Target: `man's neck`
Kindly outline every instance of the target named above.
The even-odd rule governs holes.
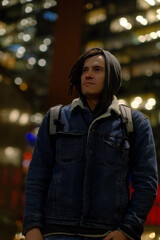
[[[86,99],[89,107],[91,110],[92,111],[95,109],[98,103],[98,100],[96,99]]]

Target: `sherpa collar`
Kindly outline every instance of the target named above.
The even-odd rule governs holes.
[[[119,108],[119,103],[116,96],[113,96],[113,99],[111,104],[107,110],[107,113],[111,113],[111,111],[113,111],[117,114],[119,115],[121,114]],[[82,107],[80,108],[84,109],[84,105],[80,98],[77,98],[73,100],[71,105],[71,109],[69,110],[73,111],[76,107],[77,109],[77,106]]]

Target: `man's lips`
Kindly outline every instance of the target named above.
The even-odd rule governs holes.
[[[84,80],[83,85],[93,85],[95,84],[91,81],[85,81]]]

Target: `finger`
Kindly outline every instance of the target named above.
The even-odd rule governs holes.
[[[113,236],[112,237],[112,232],[108,234],[103,240],[111,240]]]

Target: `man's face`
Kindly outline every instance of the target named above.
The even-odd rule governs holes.
[[[100,55],[96,55],[92,57],[86,59],[83,66],[81,78],[81,89],[83,94],[86,98],[87,99],[92,99],[97,101],[98,102],[100,98],[100,95],[102,91],[104,86],[105,74],[105,61],[104,56]]]

